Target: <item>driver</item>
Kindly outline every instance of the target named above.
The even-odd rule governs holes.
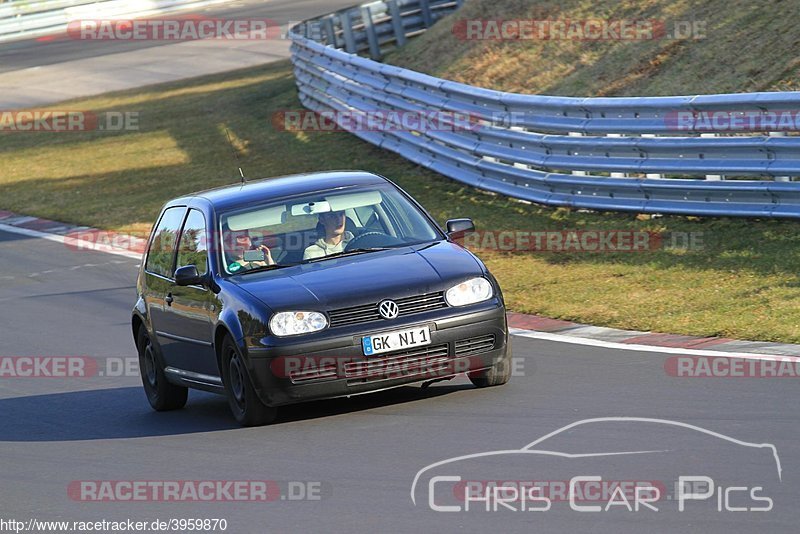
[[[319,222],[324,227],[325,237],[319,239],[314,243],[305,249],[303,257],[304,260],[322,257],[343,252],[349,242],[354,237],[352,233],[345,230],[346,220],[345,211],[333,211],[319,214]]]
[[[253,247],[251,237],[248,230],[238,232],[234,232],[234,239],[233,248],[228,255],[233,257],[234,261],[229,261],[228,271],[232,273],[245,269],[252,269],[275,264],[269,248],[263,244],[258,247]],[[264,261],[246,261],[244,258],[245,252],[251,250],[259,250],[263,252],[264,256]]]

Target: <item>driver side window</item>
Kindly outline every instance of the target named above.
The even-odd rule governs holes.
[[[206,229],[206,225],[204,215],[199,210],[191,209],[185,223],[181,236],[178,250],[177,267],[181,267],[189,265],[196,265],[198,273],[202,276],[208,272],[208,253]]]
[[[154,232],[147,258],[145,269],[149,272],[167,278],[172,278],[173,274],[172,266],[177,242],[177,236],[186,211],[186,207],[174,207],[165,210]]]

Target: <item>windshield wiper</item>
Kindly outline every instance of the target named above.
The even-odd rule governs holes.
[[[434,241],[425,243],[425,242],[417,244],[418,245],[424,245],[415,250],[418,252],[426,250],[442,242],[438,240]]]
[[[303,261],[303,263],[311,263],[337,257],[343,257],[365,253],[371,252],[382,251],[391,249],[391,247],[366,247],[364,248],[357,248],[349,250],[315,258],[311,258]]]

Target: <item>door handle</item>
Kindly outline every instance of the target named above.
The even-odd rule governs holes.
[[[169,293],[165,298],[165,303],[166,301],[167,305],[171,306],[174,300],[174,299],[171,293]]]

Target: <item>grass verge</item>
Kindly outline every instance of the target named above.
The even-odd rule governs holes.
[[[511,310],[622,328],[788,342],[800,342],[800,281],[795,270],[800,263],[800,237],[794,222],[663,217],[654,219],[622,214],[602,214],[540,207],[477,191],[427,171],[341,132],[288,133],[274,128],[270,118],[275,110],[300,110],[289,63],[281,63],[60,104],[57,109],[139,112],[139,130],[134,132],[28,133],[0,134],[0,209],[119,231],[148,231],[162,203],[171,197],[236,181],[236,167],[224,131],[230,130],[245,172],[252,178],[331,169],[363,169],[389,176],[422,202],[438,221],[460,216],[472,216],[479,229],[499,231],[588,230],[638,230],[665,233],[686,232],[701,236],[702,246],[693,249],[665,248],[639,253],[559,253],[478,251],[499,279]]]
[[[648,96],[788,90],[797,90],[799,61],[796,50],[800,29],[793,21],[799,3],[795,0],[763,0],[756,2],[745,0],[577,0],[469,0],[463,7],[388,57],[385,61],[436,76],[496,90],[525,93],[571,96]],[[654,21],[667,34],[662,38],[584,40],[562,30],[551,39],[496,40],[466,39],[466,33],[453,30],[459,20],[521,20],[583,21]]]

